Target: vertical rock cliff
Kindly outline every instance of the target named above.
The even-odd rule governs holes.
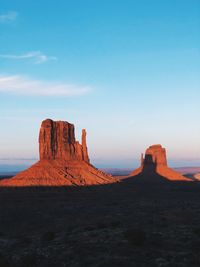
[[[40,160],[35,164],[26,170],[18,174],[11,179],[7,179],[0,181],[0,186],[66,186],[77,185],[75,186],[102,184],[115,182],[118,180],[109,175],[108,175],[97,169],[89,163],[89,159],[86,141],[86,130],[82,129],[82,143],[80,144],[75,138],[74,125],[65,121],[54,121],[50,119],[47,119],[42,122],[39,134],[39,152]]]
[[[190,179],[183,176],[179,173],[175,171],[168,167],[167,162],[166,149],[164,148],[160,145],[153,145],[148,148],[147,148],[144,157],[142,153],[141,160],[141,166],[130,174],[130,176],[135,176],[143,174],[147,179],[151,180],[151,177],[156,174],[161,176],[167,180],[178,181],[180,180],[185,181],[190,181]]]
[[[152,162],[157,166],[167,166],[166,150],[160,145],[153,145],[148,148],[145,153],[144,164],[146,164],[148,163],[148,159],[151,158]]]
[[[46,159],[49,160],[53,160],[57,159],[64,160],[83,160],[89,163],[88,151],[87,153],[86,136],[86,132],[84,128],[82,131],[82,146],[75,138],[74,125],[70,123],[63,121],[55,121],[48,119],[43,121],[40,129],[39,138],[39,148],[40,160]]]
[[[89,163],[90,160],[89,159],[87,147],[86,142],[86,131],[84,128],[82,131],[82,146],[83,156],[83,160]]]

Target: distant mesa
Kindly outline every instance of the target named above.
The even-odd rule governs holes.
[[[86,130],[82,129],[82,140],[81,145],[75,138],[75,134],[74,125],[65,121],[54,121],[50,119],[47,119],[42,122],[39,135],[39,150],[40,160],[29,168],[10,179],[4,179],[0,181],[0,186],[24,187],[27,186],[79,186],[105,184],[114,183],[125,178],[117,178],[107,174],[99,170],[92,165],[90,163],[86,141]],[[167,164],[166,150],[160,145],[153,145],[147,149],[144,156],[141,156],[141,166],[130,174],[127,178],[134,178],[130,180],[135,181],[136,177],[141,181],[151,182],[164,180],[173,181],[191,181],[191,179],[185,177],[179,173],[169,168]],[[200,180],[200,175],[195,178]]]
[[[162,146],[158,144],[159,145],[153,145],[146,149],[145,155],[141,154],[141,166],[130,174],[131,177],[136,176],[143,176],[148,182],[148,178],[149,176],[149,181],[151,181],[150,177],[156,177],[159,181],[159,177],[171,181],[191,181],[191,179],[185,177],[179,173],[168,167],[167,162],[166,149],[162,147]]]
[[[90,164],[86,142],[86,132],[84,128],[82,131],[82,143],[80,144],[75,138],[74,125],[65,121],[54,121],[50,119],[47,119],[42,122],[39,135],[39,148],[40,160],[29,168],[10,179],[5,179],[0,182],[0,186],[73,186],[71,185],[78,186],[114,183],[118,180],[99,170]]]
[[[200,173],[198,173],[194,175],[194,178],[199,181],[200,181]]]

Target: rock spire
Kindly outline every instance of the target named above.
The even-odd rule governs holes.
[[[54,121],[50,119],[47,119],[42,122],[39,134],[39,154],[40,160],[29,168],[10,179],[4,179],[0,182],[0,186],[42,186],[76,186],[91,185],[111,183],[117,182],[117,179],[99,170],[89,163],[89,159],[86,141],[86,130],[82,129],[82,143],[80,144],[75,138],[74,125],[65,121]]]

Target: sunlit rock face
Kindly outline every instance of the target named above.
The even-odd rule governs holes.
[[[148,164],[149,158],[152,158],[152,162],[155,163],[156,166],[167,166],[166,150],[160,145],[152,145],[147,149],[145,153],[144,164]]]
[[[175,181],[190,181],[190,179],[183,176],[179,173],[175,171],[168,167],[167,162],[166,149],[162,147],[162,146],[158,144],[159,145],[153,145],[146,149],[145,155],[142,154],[141,159],[141,166],[130,174],[130,176],[135,176],[141,174],[152,176],[153,174],[157,174],[168,180]]]
[[[91,185],[111,183],[118,181],[110,175],[108,175],[91,165],[89,159],[86,141],[86,130],[82,129],[82,145],[75,138],[74,125],[65,121],[54,121],[50,119],[47,119],[42,122],[39,135],[39,152],[40,160],[25,171],[21,172],[11,179],[5,179],[0,182],[0,186],[70,186],[74,185],[76,186]]]
[[[89,159],[87,151],[86,140],[86,132],[84,128],[82,131],[82,144],[75,140],[74,125],[64,121],[55,121],[48,119],[43,121],[40,129],[39,140],[39,147],[40,159],[53,160],[59,159],[62,160],[83,160],[89,163]]]
[[[196,174],[195,173],[194,178],[199,181],[200,181],[200,173]]]

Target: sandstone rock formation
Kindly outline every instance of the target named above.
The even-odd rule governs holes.
[[[167,163],[166,150],[160,145],[152,145],[146,150],[145,155],[144,157],[142,153],[141,162],[141,166],[130,174],[130,176],[135,176],[140,174],[144,174],[148,179],[148,175],[151,176],[155,174],[159,175],[168,180],[173,181],[192,181],[188,178],[184,177],[184,176],[168,167]]]
[[[86,140],[86,132],[84,128],[82,131],[82,145],[77,141],[75,140],[74,125],[70,123],[62,121],[53,121],[49,119],[43,121],[41,127],[39,137],[39,144],[40,160],[46,159],[47,160],[83,160],[89,163],[89,159],[87,151]]]
[[[194,178],[199,181],[200,181],[200,173],[196,174],[195,173]]]
[[[55,186],[78,185],[89,185],[111,183],[118,181],[110,175],[108,175],[97,169],[89,163],[89,159],[86,142],[86,132],[84,128],[82,131],[82,144],[75,140],[74,125],[64,121],[54,121],[50,119],[47,119],[42,122],[39,135],[39,150],[40,160],[29,168],[10,179],[5,179],[0,182],[0,186]]]

